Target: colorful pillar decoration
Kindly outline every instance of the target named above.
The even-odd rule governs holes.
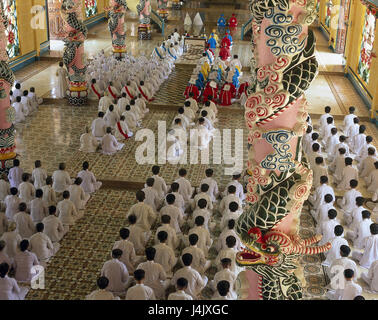
[[[150,0],[140,0],[137,6],[137,10],[139,17],[138,36],[139,40],[150,40],[151,38],[151,21],[150,17],[151,11],[151,7]]]
[[[166,21],[167,21],[168,13],[167,7],[168,3],[168,0],[159,0],[157,1],[158,5],[158,9],[157,11],[160,17]]]
[[[0,161],[1,163],[0,172],[8,171],[13,165],[12,160],[16,157],[15,148],[15,129],[13,122],[15,119],[15,113],[13,108],[11,108],[9,94],[14,82],[14,75],[8,64],[7,43],[6,30],[8,26],[8,20],[4,13],[3,2],[0,1],[0,56]]]
[[[126,55],[126,45],[125,43],[126,39],[126,35],[125,14],[127,9],[127,5],[126,0],[110,0],[110,7],[106,9],[109,13],[109,20],[108,25],[110,33],[111,33],[113,50],[114,55],[118,60],[123,59]]]
[[[88,95],[87,86],[87,82],[85,81],[86,65],[84,51],[84,42],[87,36],[88,31],[82,20],[82,0],[63,0],[62,2],[61,11],[62,17],[65,23],[66,38],[64,39],[65,45],[63,56],[63,61],[68,71],[69,77],[69,92],[67,93],[70,105],[82,105],[86,103]]]
[[[302,239],[299,234],[299,220],[304,201],[308,198],[312,183],[312,174],[307,161],[303,158],[301,141],[306,129],[307,103],[304,93],[318,74],[318,64],[315,57],[315,37],[309,26],[316,17],[316,6],[314,0],[252,0],[250,6],[253,18],[254,56],[257,70],[256,74],[257,82],[255,92],[250,95],[245,106],[245,114],[246,124],[249,130],[248,141],[249,147],[248,162],[247,207],[238,220],[236,229],[245,247],[244,251],[237,253],[236,260],[238,265],[248,268],[240,276],[241,289],[245,292],[245,285],[241,279],[248,279],[249,291],[246,299],[296,300],[302,298],[301,270],[298,262],[299,256],[317,254],[329,250],[330,244],[315,246],[322,236],[316,235],[308,239]]]

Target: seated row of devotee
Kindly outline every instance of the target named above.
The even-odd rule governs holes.
[[[240,271],[235,261],[235,256],[240,247],[240,240],[234,229],[236,221],[242,212],[245,191],[239,181],[241,175],[235,175],[223,192],[219,192],[217,181],[213,177],[213,169],[206,169],[206,176],[201,182],[200,187],[196,190],[187,178],[187,170],[179,169],[179,177],[168,187],[165,181],[160,175],[160,168],[155,165],[152,169],[152,176],[146,180],[145,188],[136,193],[137,203],[130,208],[127,214],[128,226],[119,230],[120,240],[116,241],[112,249],[112,259],[104,263],[98,283],[99,289],[89,294],[86,298],[91,300],[106,299],[118,299],[123,296],[127,300],[153,300],[157,299],[180,300],[192,300],[201,299],[201,293],[206,286],[213,292],[212,299],[236,299],[235,285],[236,277]],[[208,278],[210,267],[217,270],[212,280]]]
[[[331,249],[324,254],[326,258],[322,263],[327,269],[327,274],[331,280],[327,297],[333,300],[346,300],[361,296],[363,292],[370,293],[378,293],[378,228],[377,219],[378,207],[375,203],[366,201],[359,190],[363,191],[359,182],[366,183],[365,187],[367,192],[374,192],[373,201],[377,201],[376,187],[378,183],[378,162],[376,156],[376,149],[372,143],[373,138],[364,134],[366,127],[359,124],[359,119],[354,115],[355,107],[350,107],[349,114],[345,116],[342,126],[336,127],[331,112],[331,108],[327,106],[324,114],[320,118],[318,126],[309,119],[306,133],[303,139],[303,149],[310,166],[313,171],[313,183],[314,189],[308,200],[312,207],[311,213],[316,223],[316,231],[323,236],[319,244],[331,243]],[[336,199],[335,191],[342,191],[342,199]],[[339,287],[334,287],[335,279],[340,279]],[[365,287],[363,288],[357,283],[359,279]],[[354,161],[359,162],[358,166],[353,165]],[[314,127],[318,128],[320,132],[315,132]],[[329,182],[333,181],[334,185]]]
[[[13,123],[15,124],[26,121],[26,117],[30,115],[37,110],[38,106],[43,103],[43,99],[37,96],[35,92],[35,88],[31,87],[28,92],[28,90],[22,90],[20,83],[16,83],[14,89],[10,91],[10,100],[11,106],[14,110],[14,119]]]
[[[59,249],[59,243],[72,226],[84,215],[85,206],[91,195],[101,187],[101,182],[98,182],[90,170],[88,162],[83,162],[83,170],[78,173],[76,179],[71,179],[62,162],[59,166],[59,170],[54,171],[49,177],[40,160],[35,161],[35,168],[31,174],[25,172],[20,166],[19,159],[14,159],[14,167],[10,169],[8,176],[4,174],[0,180],[0,199],[1,203],[0,220],[0,297],[7,300],[20,299],[24,298],[28,290],[24,285],[30,285],[31,280],[38,276],[38,265],[46,268],[49,261]]]

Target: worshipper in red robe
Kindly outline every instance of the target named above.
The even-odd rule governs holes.
[[[220,93],[219,98],[220,103],[219,104],[223,106],[228,106],[232,104],[231,101],[231,99],[235,98],[236,93],[236,89],[232,82],[226,82],[223,86]]]
[[[233,13],[231,18],[229,20],[229,26],[230,28],[237,27],[238,23],[238,22],[234,13]]]
[[[216,82],[214,81],[210,81],[207,85],[203,93],[203,103],[204,103],[210,99],[211,96],[211,100],[216,100],[218,96],[218,86]]]
[[[184,94],[185,98],[188,99],[189,99],[189,93],[191,92],[193,93],[193,97],[191,97],[197,101],[200,95],[200,93],[198,87],[194,84],[196,84],[196,79],[192,78],[193,79],[190,79],[189,83],[186,88]]]
[[[221,43],[221,47],[227,46],[225,47],[229,48],[231,46],[231,42],[228,36],[228,35],[227,31],[226,34],[224,38],[222,39]]]
[[[219,57],[220,57],[222,61],[227,61],[229,58],[231,56],[229,47],[225,46],[222,46],[219,52]]]
[[[249,86],[249,84],[247,80],[246,82],[244,82],[239,86],[237,98],[240,99],[242,94],[244,93],[247,94],[247,90]]]

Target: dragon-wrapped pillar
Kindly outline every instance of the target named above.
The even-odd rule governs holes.
[[[10,96],[9,94],[14,82],[14,75],[8,64],[8,55],[6,50],[7,42],[7,38],[5,34],[5,30],[8,25],[8,20],[4,14],[3,3],[0,2],[0,56],[0,161],[1,163],[0,172],[6,172],[14,165],[12,160],[16,157],[15,148],[15,129],[13,124],[15,117],[15,113],[13,108],[11,108],[10,101]]]
[[[82,20],[82,0],[62,0],[61,13],[64,23],[64,28],[66,32],[66,36],[64,40],[65,44],[65,47],[63,55],[63,61],[68,71],[69,83],[69,90],[67,93],[70,105],[82,105],[86,103],[88,96],[87,83],[85,80],[86,66],[84,48],[84,42],[87,36],[88,31]]]
[[[250,299],[294,300],[302,298],[301,270],[298,261],[300,256],[306,254],[316,254],[329,250],[330,244],[316,246],[322,236],[316,235],[308,239],[302,239],[299,234],[299,221],[304,201],[308,198],[312,184],[312,173],[306,160],[303,156],[301,141],[306,129],[307,103],[304,93],[318,74],[318,64],[315,57],[315,36],[308,27],[316,17],[315,0],[252,0],[250,5],[253,21],[253,43],[252,80],[256,81],[256,86],[245,104],[245,120],[249,131],[248,140],[249,147],[248,162],[247,206],[237,222],[237,231],[245,247],[236,257],[237,264],[247,269],[239,275],[239,299]]]
[[[112,39],[113,53],[115,57],[120,60],[126,56],[126,32],[125,15],[127,8],[127,4],[125,0],[110,0],[110,7],[106,9],[109,13],[109,19],[108,24],[109,30],[111,34]]]
[[[151,17],[150,19],[151,11],[151,7],[150,0],[140,0],[137,6],[137,10],[139,17],[138,35],[138,39],[143,40],[150,40],[151,38]]]
[[[158,5],[158,9],[157,11],[160,17],[166,22],[167,22],[168,12],[167,8],[168,2],[168,0],[159,0],[157,1]]]

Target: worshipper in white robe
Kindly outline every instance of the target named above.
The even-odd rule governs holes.
[[[6,196],[4,202],[6,209],[5,214],[9,221],[14,221],[14,216],[18,211],[19,205],[22,201],[18,196],[18,189],[14,187],[13,186],[10,190],[11,195]]]
[[[136,199],[139,203],[134,204],[129,210],[126,217],[128,217],[132,215],[136,216],[137,220],[137,225],[142,228],[145,232],[149,232],[153,223],[155,222],[156,218],[156,214],[153,209],[152,207],[147,204],[144,203],[145,198],[145,194],[143,191],[139,190],[136,194]]]
[[[162,265],[154,261],[156,254],[156,249],[152,247],[148,247],[145,251],[147,261],[142,263],[138,265],[137,270],[145,270],[145,275],[144,284],[153,289],[156,299],[160,300],[165,298],[165,291],[169,285],[169,281],[167,281],[167,276]]]
[[[137,97],[137,91],[136,93],[135,86],[134,88],[131,84],[131,81],[127,81],[126,85],[123,88],[121,92],[123,93],[121,94],[125,93],[125,96],[121,95],[125,98],[127,97],[128,99],[126,100],[130,100],[135,99],[136,95]]]
[[[235,231],[234,229],[235,227],[236,220],[232,219],[228,219],[227,227],[223,229],[223,230],[218,237],[216,244],[215,249],[219,252],[224,249],[227,249],[226,238],[229,236],[234,236],[236,240],[236,244],[235,246],[237,250],[241,250],[242,248],[241,242],[239,237]]]
[[[333,173],[334,181],[336,184],[340,183],[343,178],[342,174],[345,166],[346,153],[346,149],[345,148],[342,148],[338,149],[338,155],[337,155],[329,166],[329,171]]]
[[[370,226],[373,222],[370,217],[371,217],[371,213],[367,210],[365,210],[361,212],[362,218],[358,225],[353,228],[352,231],[348,231],[346,237],[352,241],[353,242],[353,246],[357,249],[362,249],[364,245],[365,238],[369,237],[370,235]]]
[[[366,126],[364,125],[360,125],[358,134],[357,134],[351,139],[349,139],[350,150],[355,154],[359,154],[361,150],[364,146],[366,142],[366,136],[364,132],[366,131]]]
[[[319,241],[319,245],[321,245],[325,244],[330,241],[334,238],[334,228],[341,223],[339,221],[337,218],[337,211],[333,208],[328,210],[328,219],[323,220],[322,222],[318,224],[321,227],[317,228],[317,233],[321,234],[323,238]]]
[[[98,111],[100,112],[104,112],[104,113],[108,110],[109,106],[113,104],[113,100],[111,96],[110,97],[108,92],[105,92],[103,97],[99,100]]]
[[[13,166],[9,171],[8,175],[8,179],[10,183],[10,187],[12,188],[13,187],[18,188],[20,183],[22,182],[23,169],[21,168],[20,167],[20,162],[18,159],[14,159],[13,162]]]
[[[237,189],[235,185],[234,184],[230,184],[225,190],[227,190],[227,195],[222,198],[219,205],[219,210],[223,216],[229,208],[230,203],[232,202],[236,202],[241,209],[242,205],[242,201],[241,200],[236,194]]]
[[[162,215],[166,215],[170,216],[171,220],[171,227],[174,228],[177,234],[181,234],[181,228],[184,222],[184,218],[183,213],[178,207],[174,205],[175,199],[176,199],[174,194],[171,193],[166,196],[166,199],[167,205],[162,208],[161,207],[160,214]]]
[[[92,79],[91,82],[91,84],[89,90],[88,98],[91,100],[100,100],[104,93],[103,91],[97,83],[96,79]]]
[[[31,218],[29,213],[26,212],[27,207],[26,203],[22,202],[21,202],[19,206],[19,212],[15,214],[14,218],[14,222],[15,222],[17,227],[16,228],[17,233],[24,239],[27,239],[31,237],[36,231],[35,226]]]
[[[44,224],[44,229],[43,231],[50,239],[53,243],[59,242],[62,239],[66,232],[63,225],[61,220],[56,216],[56,210],[57,210],[55,206],[50,206],[48,210],[49,210],[49,215],[42,220],[43,226]]]
[[[360,128],[359,122],[359,118],[357,117],[356,116],[353,120],[353,124],[350,126],[349,127],[348,131],[344,131],[345,134],[348,138],[348,144],[351,149],[352,147],[352,142],[354,138],[354,136],[358,135],[359,131],[359,126]]]
[[[59,248],[58,246],[54,246],[50,238],[44,233],[43,234],[44,228],[44,227],[43,223],[38,223],[36,226],[36,231],[37,231],[34,235],[30,237],[29,241],[30,245],[29,246],[29,250],[35,254],[40,262],[43,263],[47,262],[57,251]]]
[[[351,180],[350,181],[350,190],[346,191],[342,199],[337,199],[337,203],[341,210],[348,215],[350,215],[352,211],[356,208],[356,198],[362,196],[360,192],[356,189],[358,185],[358,181],[353,179]]]
[[[314,215],[314,219],[317,221],[317,226],[316,228],[317,232],[320,232],[320,227],[322,223],[323,222],[327,219],[328,215],[328,211],[331,209],[335,209],[334,204],[335,198],[330,194],[326,194],[324,197],[324,203],[318,210],[316,215]]]
[[[128,139],[133,136],[133,132],[130,131],[126,121],[125,120],[125,116],[121,115],[120,119],[116,124],[115,129],[115,133],[114,135],[118,142],[119,141],[123,141]]]
[[[369,148],[373,148],[376,152],[377,153],[376,147],[372,144],[373,140],[372,136],[367,136],[366,139],[366,141],[359,154],[359,155],[356,156],[356,162],[357,160],[360,164],[368,155],[368,150]]]
[[[36,93],[35,92],[35,88],[33,87],[31,87],[29,91],[28,97],[30,98],[31,104],[32,102],[35,106],[34,108],[35,110],[38,106],[39,105],[43,103],[43,98],[38,97]]]
[[[157,192],[153,187],[155,180],[152,178],[148,178],[146,181],[145,188],[142,189],[145,195],[145,198],[144,203],[152,207],[152,208],[156,213],[158,208],[160,208],[161,203],[161,199],[159,197]]]
[[[343,292],[339,300],[353,300],[356,296],[360,296],[362,292],[362,290],[361,286],[354,282],[353,280],[356,273],[351,269],[346,269],[345,271],[344,269],[345,282],[345,286],[343,290]]]
[[[322,145],[325,146],[328,139],[331,135],[331,132],[332,128],[335,128],[333,117],[328,117],[326,121],[327,121],[325,125],[321,128],[321,130],[320,134],[322,138]]]
[[[137,223],[137,219],[135,215],[131,215],[127,217],[127,219],[129,223],[128,229],[130,233],[129,236],[129,241],[133,243],[135,251],[137,255],[143,255],[145,247],[146,244],[150,237],[151,233],[150,231],[147,232],[143,230],[140,226],[135,223]]]
[[[124,113],[121,115],[125,117],[125,119],[126,123],[129,129],[134,133],[139,125],[141,124],[139,123],[138,122],[136,116],[132,110],[130,105],[127,105]]]
[[[63,62],[59,62],[59,67],[57,70],[56,75],[58,79],[57,80],[57,86],[55,89],[55,94],[58,99],[62,99],[66,97],[67,92],[68,88],[67,77],[68,77],[68,73],[64,66]]]
[[[342,171],[341,178],[341,180],[338,184],[336,188],[339,190],[345,191],[349,190],[350,186],[350,180],[355,179],[353,180],[358,180],[358,172],[357,168],[353,165],[353,159],[349,157],[348,157],[346,158],[345,159],[345,166]]]
[[[171,190],[170,194],[172,194],[175,196],[175,200],[173,204],[182,211],[184,217],[186,216],[185,212],[186,208],[185,202],[183,197],[182,196],[179,192],[180,185],[176,182],[173,182],[171,185]],[[168,205],[168,204],[165,198],[164,205]]]
[[[168,235],[167,242],[166,240],[167,245],[171,247],[174,250],[178,247],[180,242],[181,236],[179,238],[177,235],[175,229],[171,227],[170,222],[171,224],[171,217],[167,215],[162,215],[161,218],[161,226],[157,228],[155,236],[155,244],[159,244],[160,242],[158,238],[158,235],[160,231],[165,231]]]
[[[36,198],[31,201],[30,204],[30,215],[32,219],[35,224],[42,222],[43,219],[48,216],[48,209],[47,205],[45,201],[43,201],[43,192],[41,189],[37,189],[35,194]]]
[[[91,194],[99,190],[102,185],[102,182],[96,180],[96,179],[93,173],[89,169],[89,162],[85,161],[82,166],[82,170],[78,173],[77,177],[82,179],[81,187],[82,187],[85,193],[90,194]]]
[[[136,282],[136,285],[128,289],[125,300],[156,300],[156,298],[153,289],[144,284],[145,276],[145,271],[141,269],[137,269],[134,273],[134,278]]]
[[[178,278],[176,282],[176,287],[177,291],[176,292],[170,293],[167,300],[193,300],[192,296],[186,293],[185,290],[187,290],[188,284],[188,280],[185,278]]]
[[[25,297],[28,291],[29,290],[25,287],[19,287],[16,280],[15,279],[8,276],[8,272],[10,271],[11,266],[7,263],[1,263],[0,266],[0,300],[24,300]]]
[[[22,176],[22,181],[19,186],[18,188],[19,192],[19,198],[29,206],[30,205],[30,201],[35,197],[35,189],[32,183],[29,182],[30,175],[27,173],[23,173]]]
[[[179,278],[184,278],[188,280],[188,285],[185,291],[188,294],[195,300],[197,300],[202,290],[203,290],[207,283],[197,270],[191,267],[192,262],[193,258],[190,253],[187,253],[182,256],[182,260],[184,267],[176,271],[171,281],[172,286],[173,284],[174,286]]]
[[[240,270],[239,269],[236,264],[236,259],[235,261],[237,251],[235,247],[236,243],[236,238],[232,236],[227,236],[226,241],[227,248],[220,251],[217,256],[214,263],[218,270],[218,271],[222,270],[222,267],[221,260],[225,258],[229,258],[231,261],[231,265],[230,270],[235,273],[238,274]]]
[[[352,253],[352,257],[356,260],[359,261],[360,266],[361,266],[368,269],[372,263],[376,260],[378,260],[378,224],[373,222],[370,226],[370,230],[371,234],[370,236],[365,238],[363,242],[363,253],[359,252],[356,251]]]
[[[351,212],[350,214],[344,212],[344,220],[345,222],[349,227],[354,232],[356,227],[357,228],[359,224],[362,220],[362,211],[367,210],[363,207],[365,199],[362,197],[356,197],[355,200],[355,207]]]
[[[80,137],[80,151],[88,153],[92,153],[97,151],[99,144],[98,140],[96,138],[93,134],[89,129],[87,125],[85,128],[85,133],[83,133]]]
[[[187,170],[182,168],[182,169],[179,170],[179,178],[174,181],[179,184],[179,192],[182,196],[185,202],[187,203],[191,198],[193,194],[194,190],[194,189],[191,185],[190,181],[187,179],[186,178],[187,174]]]
[[[242,208],[236,203],[238,202],[231,202],[229,205],[229,209],[224,212],[220,222],[220,229],[223,230],[228,226],[229,221],[233,219],[234,220],[236,221],[240,216],[243,212]]]
[[[136,121],[138,127],[140,127],[142,122],[142,120],[145,114],[142,109],[138,105],[137,107],[136,102],[135,100],[131,100],[130,103],[130,109],[133,114],[134,114]]]
[[[65,163],[60,163],[59,166],[59,170],[54,171],[52,176],[53,182],[53,186],[52,186],[55,192],[60,193],[66,190],[68,190],[69,185],[71,185],[72,181],[70,177],[68,172],[66,171],[66,167]]]
[[[349,127],[353,125],[353,120],[356,116],[354,115],[355,109],[356,108],[352,106],[350,107],[349,108],[349,114],[344,117],[343,125],[343,129],[344,133],[348,132],[349,128]]]
[[[197,201],[197,205],[196,208],[193,212],[191,218],[191,219],[188,223],[190,227],[194,227],[194,222],[197,216],[203,216],[205,220],[204,224],[205,228],[211,231],[213,231],[216,225],[216,223],[211,221],[211,212],[207,209],[208,200],[204,199],[205,198],[201,198]]]
[[[123,263],[124,263],[128,271],[128,272],[133,273],[138,262],[141,261],[142,257],[138,256],[137,258],[133,242],[132,243],[129,239],[130,235],[130,230],[126,228],[122,228],[120,231],[120,236],[121,240],[116,241],[114,245],[112,250],[117,249],[123,250],[122,251],[122,255],[119,260]]]
[[[149,108],[146,107],[146,103],[141,94],[138,94],[137,99],[135,99],[135,103],[138,108],[145,114],[149,112]],[[132,101],[130,101],[130,104],[132,104]]]
[[[143,99],[144,99],[146,103],[148,102],[152,102],[154,100],[153,97],[153,96],[149,89],[145,86],[144,81],[140,81],[138,88],[139,93],[141,94]]]
[[[90,195],[84,192],[84,190],[81,186],[83,180],[79,177],[75,179],[74,184],[70,185],[68,189],[70,193],[70,199],[74,204],[76,208],[77,211],[82,210],[84,209],[86,204],[90,198]]]
[[[333,161],[334,158],[337,153],[336,146],[339,142],[339,137],[338,133],[337,128],[332,128],[331,130],[331,134],[325,144],[325,146],[327,153],[327,158],[329,161]]]
[[[348,241],[343,237],[344,229],[341,225],[338,225],[334,227],[334,238],[330,241],[331,245],[331,249],[326,253],[326,260],[322,261],[322,265],[326,266],[330,266],[337,259],[341,258],[342,255],[341,246],[348,246]],[[349,256],[350,251],[350,249],[348,254]]]
[[[367,180],[367,178],[370,174],[372,172],[375,170],[375,166],[374,163],[378,161],[378,157],[376,156],[376,152],[374,148],[369,148],[368,152],[368,156],[362,161],[358,167],[359,171],[359,177],[364,179]]]
[[[208,281],[207,277],[205,276],[205,272],[209,269],[211,265],[211,261],[206,259],[205,255],[202,249],[198,248],[197,244],[199,239],[198,235],[194,233],[192,233],[188,238],[189,242],[189,246],[185,248],[182,252],[182,255],[188,253],[192,255],[192,262],[191,267],[198,271],[201,275],[203,277],[204,283]],[[183,265],[184,267],[184,265],[181,259],[182,266]]]
[[[317,157],[315,160],[315,167],[314,165],[312,169],[313,171],[313,184],[314,188],[318,188],[316,187],[320,186],[320,177],[323,176],[328,176],[328,172],[327,167],[324,162],[324,159],[321,157]]]
[[[325,126],[326,126],[327,122],[327,118],[329,117],[333,118],[333,116],[329,113],[331,112],[331,108],[330,106],[326,106],[324,109],[324,111],[325,113],[320,116],[319,121],[319,127],[320,129]]]
[[[99,277],[97,280],[97,285],[99,289],[92,292],[88,295],[86,296],[86,300],[120,300],[120,298],[116,296],[111,292],[107,290],[109,283],[109,282],[108,278],[104,277]]]
[[[122,255],[122,250],[118,249],[112,249],[112,259],[105,262],[101,270],[101,276],[108,278],[109,284],[107,290],[115,294],[116,295],[120,295],[124,293],[131,283],[131,278],[127,269],[125,265],[119,260]]]
[[[361,274],[361,278],[369,285],[369,289],[374,293],[378,293],[378,259],[371,264],[371,265],[368,272],[364,272]]]
[[[76,221],[80,219],[83,215],[83,212],[78,212],[74,204],[71,200],[69,200],[70,195],[69,191],[64,191],[63,194],[63,200],[58,203],[57,206],[57,214],[62,223],[64,227],[66,232],[69,230],[69,226],[74,225]]]
[[[227,295],[229,299],[235,300],[237,297],[237,295],[235,287],[237,276],[235,273],[230,270],[232,264],[232,260],[229,258],[223,258],[221,261],[222,269],[216,273],[213,280],[211,281],[210,285],[211,289],[216,293],[213,295],[213,298],[217,296],[216,294],[217,289],[216,291],[217,286],[220,281],[228,281],[230,285],[229,293]]]
[[[8,225],[9,223],[7,217],[6,217],[4,212],[0,212],[0,236],[5,232],[7,231]]]
[[[157,191],[159,197],[162,201],[164,199],[167,192],[168,191],[167,186],[164,179],[160,176],[159,175],[160,171],[160,167],[158,166],[153,166],[152,169],[152,174],[154,175],[150,176],[154,179],[154,184],[153,188]],[[184,199],[185,201],[185,197],[183,195]],[[180,185],[180,189],[181,191],[181,186]],[[182,194],[181,192],[179,193]]]
[[[201,216],[197,216],[195,220],[195,227],[191,228],[188,233],[188,235],[185,239],[187,240],[185,241],[188,245],[188,238],[192,233],[196,234],[199,238],[197,245],[200,249],[202,249],[206,257],[208,256],[208,252],[213,242],[213,241],[210,236],[209,230],[205,228],[204,223],[205,223],[205,219]]]
[[[47,174],[46,170],[42,168],[42,164],[40,160],[36,160],[35,163],[35,169],[33,169],[31,177],[32,182],[33,181],[35,189],[39,189],[46,185]]]
[[[378,188],[378,162],[377,160],[374,164],[375,169],[365,178],[365,180],[367,187],[367,191],[374,193]]]
[[[212,211],[214,207],[210,197],[208,194],[209,186],[206,184],[202,184],[200,188],[200,190],[201,192],[196,194],[193,199],[191,205],[192,210],[197,210],[195,209],[199,207],[198,204],[200,199],[205,199],[206,201],[206,207],[203,208]]]
[[[10,195],[10,184],[8,180],[7,174],[6,173],[2,173],[0,180],[0,201],[3,203],[6,197],[6,196]]]
[[[15,272],[15,279],[19,282],[24,282],[29,283],[36,274],[36,273],[32,272],[33,268],[32,267],[40,264],[36,255],[28,250],[29,246],[29,240],[22,240],[20,243],[20,252],[16,253],[14,257],[14,262],[13,264]]]
[[[120,97],[120,93],[116,87],[114,86],[112,81],[110,82],[109,83],[109,84],[107,88],[108,94],[109,92],[109,97],[110,97],[115,101]],[[105,111],[104,109],[103,111]]]
[[[195,127],[196,130],[191,130],[191,141],[198,141],[198,148],[199,150],[203,150],[207,148],[212,137],[211,133],[209,131],[205,125],[205,119],[201,117],[200,119],[199,117],[198,123]]]
[[[118,101],[115,109],[116,111],[119,115],[120,116],[124,113],[126,109],[126,104],[127,106],[130,102],[130,101],[127,97],[126,93],[124,91],[121,95],[121,97]]]
[[[19,252],[19,245],[22,239],[20,235],[17,233],[16,228],[16,224],[12,221],[8,226],[7,230],[0,238],[0,240],[4,241],[6,244],[4,251],[5,254],[11,259],[13,259],[17,252]]]
[[[208,195],[209,195],[211,200],[213,203],[217,201],[217,198],[219,194],[218,184],[214,178],[212,178],[214,173],[213,169],[209,169],[206,169],[205,173],[206,177],[201,181],[200,185],[205,184],[206,184],[209,186]]]
[[[173,250],[167,243],[168,237],[168,233],[164,231],[158,231],[160,232],[156,235],[160,243],[154,246],[155,250],[156,248],[155,262],[161,264],[166,273],[167,277],[172,277],[172,271],[177,262],[177,259]]]
[[[195,124],[193,123],[191,123],[189,119],[184,115],[184,107],[183,109],[182,107],[178,109],[178,113],[173,120],[171,124],[171,128],[176,129],[176,128],[180,128],[180,124],[181,124],[181,128],[186,131],[188,129],[193,125]],[[177,119],[180,119],[180,121],[175,120]]]
[[[228,193],[228,188],[230,185],[234,185],[236,188],[236,196],[242,201],[244,201],[245,197],[244,190],[242,184],[239,182],[242,174],[238,173],[232,176],[232,180],[226,185],[225,190],[223,194],[223,196],[226,196]]]
[[[201,110],[200,115],[200,117],[204,119],[204,125],[210,133],[211,135],[214,131],[214,125],[208,114],[209,113],[205,110]]]
[[[116,138],[112,135],[112,131],[111,127],[107,127],[106,132],[106,133],[102,139],[102,153],[106,155],[112,155],[116,153],[121,150],[124,146],[126,144],[118,142]]]
[[[15,97],[22,96],[21,84],[20,83],[16,83],[15,85],[15,89],[11,91],[13,91],[13,94]]]
[[[94,119],[91,126],[93,136],[100,140],[101,140],[106,133],[106,126],[104,118],[104,113],[100,111],[98,114],[98,118]]]
[[[52,188],[53,182],[52,177],[48,176],[46,179],[46,185],[42,187],[43,195],[43,200],[47,205],[48,206],[54,206],[57,204],[56,193],[54,189]]]
[[[23,104],[26,111],[27,110],[28,110],[27,114],[25,114],[26,116],[31,115],[34,110],[30,100],[28,96],[29,92],[26,90],[23,92],[23,96],[21,98],[21,104]]]
[[[195,118],[195,113],[191,107],[191,103],[188,101],[187,100],[184,104],[184,115],[188,118],[190,123],[194,122]]]
[[[114,110],[114,105],[110,105],[108,109],[105,114],[104,118],[105,124],[108,127],[112,127],[110,128],[114,129],[117,123],[120,119],[120,118],[117,112],[115,111]]]

